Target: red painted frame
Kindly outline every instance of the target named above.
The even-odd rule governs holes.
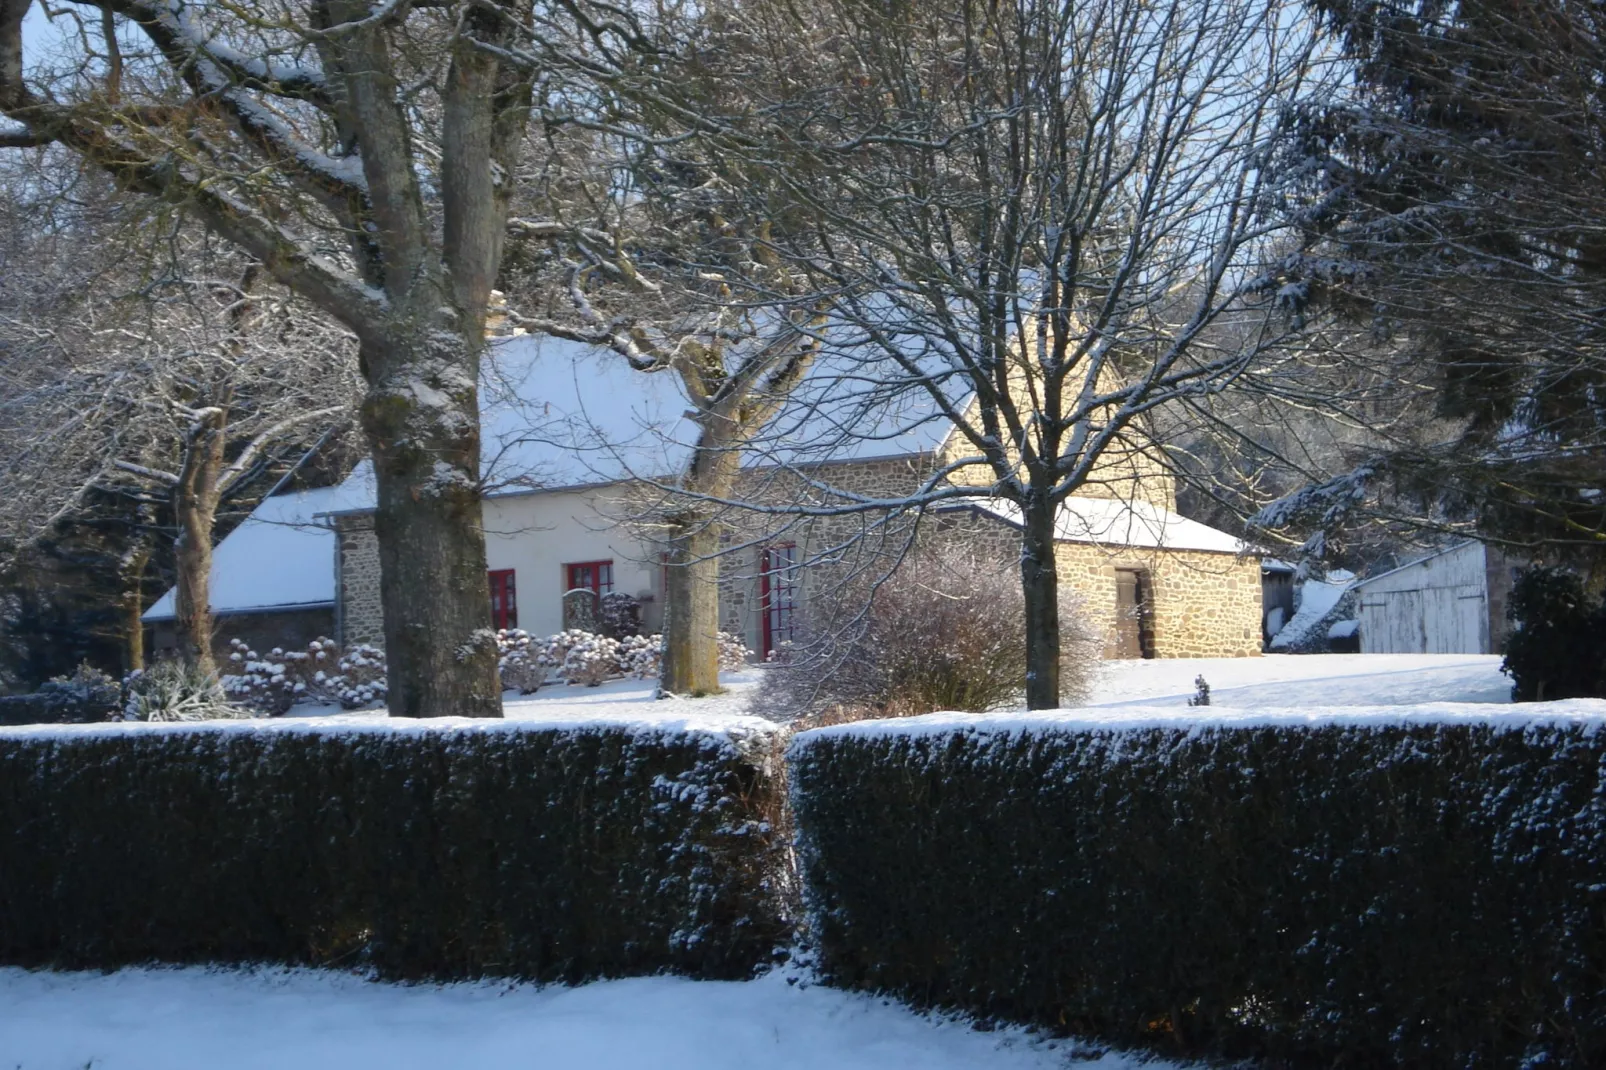
[[[498,629],[517,629],[517,608],[515,570],[488,570],[487,575],[490,594],[493,624]]]
[[[613,559],[568,563],[563,566],[564,592],[577,589],[589,589],[599,597],[612,593],[614,588],[613,579]],[[577,570],[590,570],[589,577],[582,582]],[[603,569],[606,569],[606,580],[603,579]]]
[[[796,544],[786,543],[764,548],[760,573],[760,604],[762,616],[761,641],[761,656],[767,658],[780,643],[795,639],[799,568]]]

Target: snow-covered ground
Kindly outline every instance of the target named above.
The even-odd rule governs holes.
[[[1271,654],[1257,658],[1173,659],[1105,662],[1087,704],[1091,706],[1184,704],[1195,692],[1194,679],[1202,674],[1210,686],[1212,706],[1245,709],[1307,707],[1409,705],[1431,702],[1510,703],[1512,680],[1500,672],[1501,657],[1492,655],[1338,654],[1289,655]]]
[[[219,971],[192,968],[91,974],[0,969],[0,1067],[9,1070],[404,1070],[746,1070],[1035,1070],[1080,1067],[1108,1070],[1164,1070],[1165,1066],[1116,1055],[1080,1054],[1070,1045],[1042,1043],[1018,1031],[974,1032],[961,1022],[934,1020],[881,1000],[820,987],[792,985],[778,972],[748,983],[711,983],[661,977],[602,982],[572,988],[469,984],[442,986],[376,984],[345,974],[301,970]]]
[[[1256,658],[1163,659],[1111,661],[1100,664],[1087,706],[1184,704],[1195,692],[1195,679],[1202,674],[1210,686],[1213,706],[1246,709],[1333,706],[1406,705],[1429,702],[1510,703],[1511,680],[1500,672],[1501,657],[1480,655],[1331,654],[1305,655],[1272,654]],[[721,676],[727,693],[707,698],[653,701],[653,682],[622,678],[592,687],[553,684],[529,696],[505,695],[505,717],[519,721],[573,721],[669,722],[682,718],[712,721],[765,712],[753,704],[763,668]],[[383,711],[363,711],[342,716],[357,719],[385,720]],[[336,710],[299,706],[295,715],[327,715]]]

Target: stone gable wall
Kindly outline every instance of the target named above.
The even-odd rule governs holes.
[[[380,560],[372,515],[338,517],[335,522],[338,544],[337,558],[336,601],[337,642],[344,648],[361,643],[383,646],[383,622],[380,589]]]
[[[1261,611],[1260,558],[1215,552],[1103,546],[1089,543],[1060,542],[1055,551],[1061,584],[1075,590],[1082,600],[1084,623],[1106,642],[1114,626],[1117,601],[1116,572],[1124,568],[1146,572],[1152,589],[1151,625],[1156,658],[1260,656]],[[1005,562],[1019,556],[1019,534],[1014,528],[980,512],[950,513],[939,522],[943,537],[960,539]]]

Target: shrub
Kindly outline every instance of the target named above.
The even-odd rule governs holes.
[[[1507,640],[1502,670],[1514,678],[1513,699],[1517,701],[1537,701],[1583,697],[1606,697],[1606,602],[1589,598],[1579,577],[1564,569],[1539,567],[1525,570],[1513,586],[1506,616],[1518,624]]]
[[[513,722],[462,728],[355,724],[336,730],[285,720],[209,726],[112,726],[44,735],[0,732],[0,963],[68,968],[110,968],[147,961],[367,966],[392,979],[445,979],[498,975],[556,982],[672,971],[710,978],[745,978],[788,939],[777,869],[785,857],[770,820],[778,799],[767,771],[773,735],[755,728],[694,732],[602,725],[563,730]]]
[[[163,659],[147,670],[130,673],[124,682],[123,719],[131,721],[178,722],[245,718],[253,715],[249,708],[233,704],[218,678],[181,659]]]
[[[566,644],[559,672],[568,683],[598,686],[605,680],[620,673],[619,657],[620,645],[618,641],[599,634],[589,633],[581,633]]]
[[[363,708],[384,702],[388,694],[387,667],[384,649],[367,644],[359,644],[342,654],[337,664],[338,676],[333,682],[335,693],[342,705],[349,709]]]
[[[326,638],[317,638],[302,651],[273,648],[265,658],[239,639],[231,640],[230,664],[236,671],[221,678],[222,686],[232,699],[270,716],[282,714],[297,703],[339,704],[348,709],[362,708],[384,700],[386,666],[383,650],[362,643],[342,655],[337,644]]]
[[[546,680],[548,669],[542,657],[541,645],[528,633],[521,629],[498,630],[499,672],[503,690],[516,690],[523,694],[534,693]]]
[[[110,675],[86,662],[82,662],[71,675],[54,677],[39,687],[36,694],[47,697],[44,702],[53,708],[57,719],[61,721],[84,722],[108,719],[119,712],[122,704],[122,693],[120,683]]]
[[[979,1014],[1202,1055],[1271,1057],[1277,1065],[1455,1067],[1606,1066],[1606,927],[1601,924],[1606,866],[1606,718],[1436,722],[1387,717],[1316,724],[1275,720],[1211,725],[1180,709],[1173,724],[1147,717],[1128,729],[1048,715],[980,723],[939,717],[898,727],[884,722],[802,733],[788,751],[800,862],[821,967],[831,981]]]
[[[873,591],[851,584],[818,601],[806,638],[784,649],[765,678],[755,706],[771,717],[808,717],[812,723],[869,716],[909,716],[941,710],[979,712],[1009,707],[1020,701],[1025,682],[1024,601],[1018,574],[956,545],[924,550],[910,557]],[[1082,623],[1076,595],[1062,588],[1061,622],[1062,632],[1061,691],[1063,703],[1071,705],[1087,695],[1098,646]]]
[[[600,633],[611,639],[620,640],[639,635],[641,630],[641,602],[636,597],[620,592],[614,592],[600,598],[598,610],[598,626]]]

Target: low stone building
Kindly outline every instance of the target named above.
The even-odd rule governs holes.
[[[562,629],[565,592],[626,593],[640,599],[646,628],[658,628],[665,585],[664,556],[654,521],[669,491],[652,474],[677,471],[684,458],[683,401],[661,379],[630,371],[618,358],[590,355],[565,345],[522,340],[498,345],[498,376],[485,401],[487,587],[496,626],[546,634]],[[862,499],[893,503],[910,495],[956,456],[953,428],[927,416],[837,445],[829,456],[783,459],[781,449],[763,449],[742,471],[737,498],[816,505],[813,517],[729,509],[721,568],[721,621],[761,657],[796,634],[810,607],[846,568],[871,569],[898,559],[923,530],[969,541],[1005,563],[1019,559],[1019,526],[1009,503],[985,496],[986,473],[970,474],[979,493],[920,512],[894,508],[828,515],[830,504]],[[1252,656],[1261,650],[1260,562],[1230,535],[1177,515],[1172,477],[1141,448],[1112,454],[1085,490],[1062,508],[1057,539],[1062,582],[1078,592],[1087,624],[1101,633],[1109,657]],[[316,520],[327,528],[331,624],[340,643],[379,642],[382,632],[372,470],[365,463],[356,469]],[[239,563],[219,546],[218,568],[273,569],[272,560]]]

